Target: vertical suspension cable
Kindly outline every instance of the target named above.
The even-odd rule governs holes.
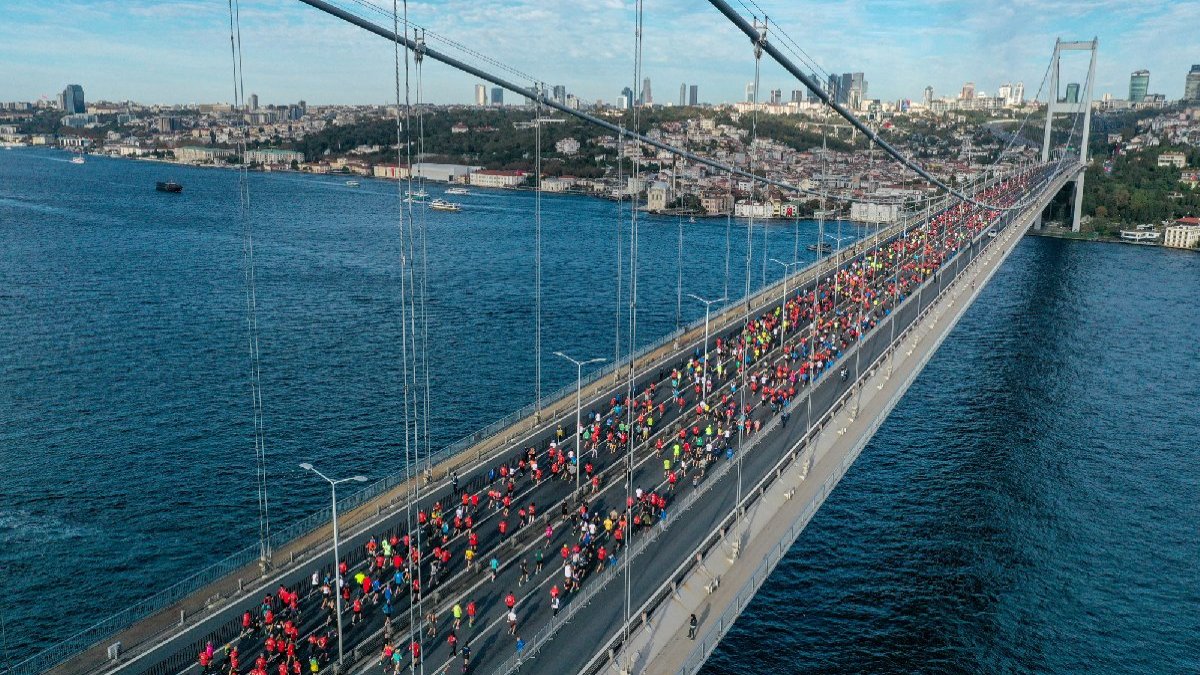
[[[243,259],[246,296],[247,335],[251,369],[250,378],[256,464],[256,487],[259,521],[260,564],[264,569],[271,563],[271,550],[265,448],[265,426],[262,399],[261,372],[257,319],[256,278],[252,224],[249,217],[250,201],[247,170],[245,158],[247,146],[243,106],[245,95],[240,27],[240,3],[236,0],[228,0],[233,81],[233,107],[238,116],[237,151],[241,161],[238,172],[239,215],[243,232]]]
[[[535,397],[537,413],[535,417],[540,422],[542,402],[542,223],[541,219],[542,203],[542,107],[544,91],[544,83],[535,83],[535,92],[537,96],[535,111],[535,304]]]
[[[421,386],[422,412],[420,419],[421,425],[421,441],[418,447],[424,449],[425,469],[428,479],[432,480],[432,458],[429,429],[431,388],[430,379],[428,299],[428,207],[425,203],[420,210],[420,278],[419,293],[417,297],[419,314],[421,321],[421,338],[420,361],[423,382]],[[422,53],[419,49],[415,54],[415,64],[417,88],[418,164],[424,154],[424,117],[420,106],[423,99],[423,60]],[[424,176],[421,170],[419,188],[424,193]],[[424,30],[422,29],[417,45],[424,46]]]
[[[681,313],[682,301],[683,252],[684,235],[682,217],[681,212],[677,211],[678,248],[677,259],[677,296],[676,319],[675,329],[678,333],[682,325],[682,317]],[[673,164],[672,179],[674,184],[672,193],[678,196],[677,157]]]
[[[624,134],[618,134],[617,141],[618,187],[616,206],[617,217],[615,230],[616,272],[615,310],[614,353],[614,378],[619,381],[621,375],[617,365],[621,360],[621,336],[622,324],[621,320],[623,273],[622,267],[623,261],[623,245],[622,230],[623,214],[622,207],[625,188],[622,184],[624,155]]]
[[[731,254],[731,232],[734,206],[733,189],[734,175],[731,170],[729,175],[727,217],[725,237],[724,293],[725,300],[723,305],[727,307],[731,304],[729,292]]]
[[[640,141],[636,146],[638,150],[632,167],[635,191],[631,200],[629,324],[629,342],[630,358],[628,367],[627,398],[628,435],[626,457],[626,507],[627,549],[623,558],[624,575],[623,634],[620,659],[625,660],[628,642],[632,607],[631,592],[632,502],[634,490],[633,481],[633,456],[635,444],[633,430],[636,375],[636,352],[638,261],[638,218],[637,207],[640,195],[640,165],[641,147]],[[641,80],[644,0],[636,0],[635,16],[634,87],[639,86]],[[640,116],[641,104],[634,109],[634,130],[640,133]]]

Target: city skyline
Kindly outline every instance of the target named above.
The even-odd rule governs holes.
[[[1156,45],[1183,44],[1200,17],[1200,1],[1129,6],[1104,0],[1082,8],[1054,2],[1034,18],[1028,0],[1017,0],[980,7],[944,2],[916,9],[887,0],[862,6],[845,1],[813,7],[764,4],[774,22],[813,57],[823,78],[826,73],[863,72],[871,83],[867,98],[920,100],[927,84],[940,99],[970,81],[993,96],[1003,83],[1024,81],[1027,99],[1033,100],[1056,35],[1073,40],[1099,35],[1101,43],[1094,96],[1125,96],[1131,71],[1145,68],[1153,74],[1149,92],[1182,99],[1187,74],[1200,55]],[[0,100],[53,100],[67,83],[83,84],[91,100],[124,100],[168,104],[231,100],[228,16],[223,6],[188,3],[167,6],[136,0],[111,13],[115,3],[60,2],[55,8],[25,0],[15,0],[0,31],[0,61],[12,72],[0,79]],[[583,101],[615,103],[619,91],[632,83],[632,12],[617,0],[585,0],[569,18],[542,10],[534,0],[519,0],[503,12],[455,0],[432,1],[410,7],[410,19],[548,82],[560,83]],[[315,103],[388,103],[392,97],[391,48],[386,42],[297,3],[280,0],[243,1],[241,16],[246,91],[256,91],[265,103],[306,99]],[[700,85],[710,103],[742,101],[745,83],[753,77],[753,58],[726,21],[706,4],[670,0],[646,8],[643,78]],[[424,86],[428,103],[471,103],[475,79],[427,61]],[[765,58],[760,89],[791,91],[801,85]],[[544,44],[533,45],[515,35],[516,23],[535,14],[544,28]],[[665,16],[686,21],[689,31],[666,30]],[[1083,82],[1083,73],[1067,73],[1074,64],[1065,64],[1062,82]],[[429,45],[445,49],[435,36]],[[366,69],[364,63],[390,64]]]

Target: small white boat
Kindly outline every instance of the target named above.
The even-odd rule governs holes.
[[[471,193],[467,188],[463,187],[451,187],[446,190],[446,194],[451,195],[467,195]]]
[[[346,182],[345,180],[345,185],[349,187],[359,187],[360,183],[359,181],[355,180],[347,180]]]
[[[406,197],[410,200],[415,201],[419,201],[427,199],[429,195],[424,189],[418,189],[420,190],[406,192]]]
[[[693,216],[691,217],[689,217],[689,223],[695,223],[696,221],[695,217]]]
[[[429,204],[429,208],[433,210],[453,212],[457,212],[462,210],[459,204],[440,199],[434,199]]]
[[[81,155],[71,158],[70,162],[74,164],[85,164],[85,159]]]

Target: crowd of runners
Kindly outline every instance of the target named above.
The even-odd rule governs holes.
[[[460,490],[457,474],[450,488],[425,496],[410,508],[407,527],[380,533],[339,562],[340,588],[332,569],[315,571],[305,583],[265,596],[257,608],[242,615],[240,635],[223,645],[206,644],[197,657],[204,674],[295,675],[320,672],[337,660],[336,596],[340,596],[347,649],[375,635],[379,672],[395,675],[439,654],[433,668],[472,670],[473,646],[489,629],[505,630],[512,653],[521,654],[523,621],[542,605],[555,617],[570,597],[606,568],[616,566],[633,537],[665,520],[680,492],[700,486],[715,463],[730,459],[812,381],[836,367],[840,357],[959,249],[995,223],[999,213],[959,203],[922,225],[877,246],[862,241],[859,255],[812,287],[798,290],[736,330],[714,337],[708,359],[700,348],[629,396],[615,396],[589,413],[575,434],[559,425],[539,446],[518,449]],[[982,201],[1011,205],[1034,177],[1028,175],[982,192]],[[627,464],[637,467],[628,480]],[[632,461],[625,454],[635,445]]]

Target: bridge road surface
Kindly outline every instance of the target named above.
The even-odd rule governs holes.
[[[673,540],[656,543],[638,558],[634,568],[633,593],[635,608],[674,571],[675,564],[711,532],[712,525],[727,514],[736,494],[736,472],[725,471],[698,507],[682,512],[672,523]],[[614,627],[623,624],[624,582],[610,575],[608,584],[587,606],[587,614],[578,618],[562,630],[592,649],[604,642]],[[480,629],[459,631],[460,642],[470,642],[474,655],[473,671],[488,672],[499,659],[507,659],[503,646],[512,647],[515,639],[507,635],[507,627],[502,614],[485,617]],[[806,428],[798,423],[759,440],[757,448],[743,460],[746,489],[767,473]],[[550,617],[547,589],[552,584],[561,583],[560,570],[554,564],[523,588],[517,589],[519,626],[544,625]],[[590,656],[588,650],[568,649],[563,652],[547,649],[525,662],[522,671],[542,672],[539,657],[549,672],[571,672],[582,668]],[[951,282],[961,262],[955,261],[955,271],[942,273],[924,291],[916,304],[908,303],[897,316],[897,320],[906,325]],[[459,671],[459,663],[449,657],[449,650],[436,639],[424,645],[425,666],[430,672]],[[822,399],[833,399],[849,387],[857,374],[844,383],[832,378],[821,379],[818,389]],[[655,465],[642,464],[634,485],[646,486],[644,479],[655,482]],[[867,365],[883,353],[889,345],[877,339],[867,346]],[[511,575],[502,575],[496,594],[505,593],[501,588],[510,588],[518,573],[511,569]],[[984,247],[977,246],[980,234],[959,255],[971,259]],[[368,653],[364,660],[368,665],[354,672],[367,672],[379,668]],[[620,505],[624,485],[611,484],[608,491],[617,492],[615,502]],[[528,627],[518,630],[517,635],[529,634]],[[681,486],[674,501],[688,488]],[[442,630],[437,637],[443,638],[449,630]]]
[[[249,609],[256,612],[262,596],[275,590],[281,581],[290,587],[304,588],[314,567],[319,567],[322,573],[331,573],[331,566],[327,563],[328,551],[324,551],[262,584],[210,616],[159,641],[152,650],[130,653],[117,664],[67,662],[54,671],[66,673],[102,670],[135,673],[162,673],[177,672],[191,662],[206,640],[215,635],[217,643],[235,636],[242,611]],[[362,546],[372,533],[377,535],[403,528],[404,513],[395,512],[343,538],[347,559],[353,562],[362,558]],[[669,357],[645,367],[638,376],[639,389],[657,377],[659,367],[666,373],[700,346],[704,336],[702,326],[692,331],[696,338],[687,342]],[[540,426],[536,433],[520,441],[497,456],[514,453],[520,448],[535,446],[544,449],[554,436],[557,422],[561,421],[567,429],[574,427],[573,406],[564,406],[558,418]],[[742,304],[738,303],[718,313],[710,339],[710,344],[725,331],[731,335],[741,331]],[[499,458],[462,471],[460,484],[466,489],[476,490],[484,485],[488,469],[499,464]],[[553,503],[561,500],[572,486],[559,485],[560,481],[544,481],[542,487],[549,487],[555,493],[535,497],[541,504],[539,513],[548,513],[547,498]],[[831,269],[832,257],[792,276],[800,279],[814,277]],[[443,482],[422,498],[422,504],[427,506],[436,499],[447,500],[450,488],[448,482]],[[626,387],[623,381],[616,389],[594,397],[586,404],[589,410]],[[756,302],[777,293],[781,281],[756,294]],[[674,420],[675,412],[668,407],[668,414],[655,424],[657,429],[665,429]],[[482,546],[488,539],[489,531],[486,527],[480,530]],[[657,400],[667,395],[660,386]],[[603,452],[597,466],[606,464]],[[789,285],[798,283],[796,279],[788,279]],[[243,648],[243,656],[251,651]],[[524,496],[519,503],[527,503]]]
[[[552,480],[542,484],[539,488],[547,488],[537,495],[537,499],[543,503],[540,513],[547,513],[548,509],[545,505],[545,501],[548,497],[556,503],[560,500],[568,496],[571,491],[572,486],[568,480],[568,485],[561,485],[562,481]],[[358,642],[357,638],[359,633],[366,635],[373,631],[380,617],[378,612],[372,612],[374,621],[370,621],[364,626],[356,627],[352,629],[347,626],[347,642],[351,644]],[[496,584],[496,590],[490,591],[482,600],[479,598],[474,598],[482,607],[494,606],[499,605],[495,601],[502,594],[507,591],[499,590],[504,584],[510,580],[506,577],[502,577]],[[484,524],[480,530],[482,548],[491,548],[495,542],[491,541],[492,537],[488,534],[494,534],[494,530],[491,530]],[[553,429],[554,425],[551,423],[545,427],[539,437],[540,446],[544,448],[548,443],[554,432]],[[478,475],[487,469],[481,467],[473,475],[469,474],[464,475],[464,479],[471,479],[470,485],[483,484]],[[557,572],[557,561],[549,555],[547,555],[547,571]],[[664,417],[663,421],[656,427],[660,430],[666,429],[670,422],[674,420],[675,415],[669,415]],[[445,494],[446,488],[444,487],[425,500],[427,504],[436,498],[443,498],[448,495]],[[606,503],[604,510],[608,509],[610,504],[619,508],[623,499],[610,499]],[[561,526],[556,533],[555,540],[555,546],[560,546],[559,541],[565,540]],[[252,645],[245,645],[242,652],[244,661],[248,655],[253,655],[256,650],[252,648],[246,649]],[[646,380],[653,376],[653,366],[649,371],[642,374],[640,384],[644,384]],[[506,574],[510,574],[514,578],[517,573],[515,564],[505,570]],[[599,459],[601,461],[595,462],[598,466],[606,468],[604,458],[605,453],[601,452]],[[607,482],[610,487],[621,487],[624,483],[615,483],[611,480]],[[736,327],[728,332],[734,334],[739,333],[741,329],[740,322]],[[682,358],[690,352],[686,346],[681,354],[677,354],[677,358]],[[653,466],[643,468],[644,473],[654,474]],[[659,394],[656,398],[661,401],[666,395],[660,387]],[[474,647],[478,656],[480,653],[481,645],[476,644]],[[692,345],[688,345],[693,349],[699,346],[699,340]],[[567,415],[570,419],[570,427],[574,427],[573,420],[573,416]],[[397,641],[403,636],[403,632],[397,631]],[[526,498],[522,497],[518,503],[528,503]],[[533,533],[533,537],[540,538],[540,531]],[[540,527],[534,525],[534,528],[525,528],[540,530]],[[614,458],[619,460],[622,456],[618,454]],[[407,620],[406,616],[397,616],[397,619],[403,618]],[[722,477],[722,482],[727,481],[728,477]],[[312,617],[313,612],[308,612],[308,618]],[[847,258],[847,264],[854,258]],[[636,482],[642,483],[640,476]],[[530,491],[537,492],[537,488]],[[407,611],[400,614],[406,615]],[[605,397],[598,397],[599,400]],[[525,595],[524,592],[518,595]],[[488,648],[488,652],[493,651]],[[509,583],[510,586],[516,585]],[[606,589],[605,593],[610,592]],[[353,576],[353,570],[350,575]],[[715,339],[716,335],[712,337]],[[511,561],[504,561],[507,563]]]
[[[487,594],[481,597],[470,597],[483,607],[500,606],[500,597],[507,592],[504,588],[515,588],[518,574],[516,559],[512,558],[508,548],[501,553],[505,559],[505,567],[500,578],[495,585],[486,584]],[[346,626],[346,640],[350,647],[360,642],[360,638],[366,636],[379,629],[383,617],[377,612],[372,612],[366,622],[357,627]],[[622,510],[624,501],[624,483],[610,480],[605,482],[606,489],[600,495],[604,497],[604,506],[600,510],[606,512],[610,509]],[[644,454],[635,481],[637,485],[648,487],[658,482],[658,474],[656,465],[647,465],[648,458],[653,455],[646,444],[643,448]],[[561,573],[558,566],[559,560],[556,549],[569,540],[574,543],[566,534],[565,529],[559,526],[556,530],[551,550],[546,550],[547,572],[552,571],[557,575]],[[573,483],[569,481],[554,480],[531,489],[530,493],[542,488],[544,490],[538,497],[544,499],[549,490],[559,502],[573,491]],[[494,530],[484,526],[480,532],[480,545],[484,555],[494,550],[498,538]],[[624,454],[611,455],[606,451],[600,453],[593,463],[608,471],[614,463],[623,464]],[[669,427],[671,422],[678,419],[677,408],[672,407],[662,423],[656,425],[655,438]],[[543,538],[541,526],[525,527],[525,536],[540,542]],[[242,642],[242,656],[255,653],[260,645],[255,641]],[[718,399],[723,387],[716,384],[709,393],[709,399]],[[661,386],[656,393],[655,400],[662,401],[670,398]],[[481,524],[493,519],[496,512],[485,512],[484,517],[480,519]],[[395,623],[407,622],[407,610],[395,618]],[[741,332],[740,321],[736,327],[727,331],[731,336]],[[305,621],[301,628],[312,628],[315,624],[311,621]],[[468,583],[484,575],[468,575]],[[310,612],[306,612],[306,619],[318,618]],[[446,611],[444,607],[439,613],[442,618],[446,617]],[[851,263],[856,258],[847,258],[843,265]],[[843,303],[840,308],[845,309],[847,304]],[[520,503],[528,503],[523,497]],[[313,605],[311,596],[308,605]],[[713,340],[721,336],[712,335]],[[731,357],[725,362],[732,363]],[[350,577],[354,574],[355,570],[351,570]],[[691,404],[686,411],[691,412]],[[722,384],[729,382],[727,377]],[[401,635],[398,631],[397,642]],[[460,538],[459,544],[465,544]],[[811,289],[811,282],[807,287]]]

